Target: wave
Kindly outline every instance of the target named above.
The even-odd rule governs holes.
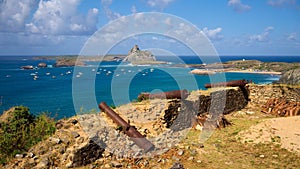
[[[269,77],[271,78],[267,78],[264,80],[271,81],[277,81],[281,78],[279,77]]]

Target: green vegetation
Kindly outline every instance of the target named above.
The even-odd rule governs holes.
[[[148,98],[150,97],[146,95],[148,94],[143,93],[139,95],[137,99],[137,102],[142,102],[144,100],[150,99]]]
[[[198,68],[202,68],[221,69],[235,69],[242,70],[251,69],[257,71],[269,71],[282,72],[282,73],[299,68],[300,68],[300,63],[298,62],[289,63],[283,62],[263,62],[256,60],[236,60],[234,61],[230,61],[222,63],[217,63],[209,64],[204,66],[203,64],[188,64],[189,67]],[[183,67],[187,65],[179,65],[181,64],[175,66],[179,67]]]
[[[110,106],[112,109],[116,109],[116,106],[113,104],[112,104]]]
[[[50,118],[46,113],[44,113],[36,117],[31,114],[30,113],[28,108],[23,106],[18,106],[20,107],[15,107],[13,111],[7,112],[4,119],[0,120],[0,163],[5,163],[6,159],[10,158],[19,153],[22,153],[26,151],[31,147],[54,133],[55,131],[55,123],[54,119]]]

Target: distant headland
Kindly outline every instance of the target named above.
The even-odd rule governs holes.
[[[115,61],[119,62],[120,61],[129,62],[134,65],[158,64],[166,64],[166,62],[162,61],[158,61],[154,55],[149,51],[145,50],[140,50],[138,46],[139,45],[136,45],[130,49],[127,55],[123,54],[110,54],[103,56],[85,56],[77,57],[80,55],[71,55],[51,56],[36,56],[32,58],[35,60],[55,60],[55,65],[54,63],[53,67],[63,67],[80,66],[84,66],[85,62],[102,61],[106,62],[111,61]]]

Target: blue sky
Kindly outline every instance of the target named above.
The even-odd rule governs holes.
[[[297,0],[188,0],[133,0],[129,1],[119,0],[24,0],[0,0],[0,55],[45,55],[78,54],[89,37],[99,29],[117,19],[133,14],[144,12],[159,12],[171,14],[184,19],[197,27],[212,43],[220,55],[295,55],[300,56],[300,2]],[[176,47],[166,43],[170,41],[156,41],[161,37],[152,37],[148,38],[132,38],[124,42],[121,46],[116,46],[112,53],[127,53],[130,48],[136,43],[142,48],[151,48],[160,46],[166,50],[171,50],[180,55],[189,54],[185,49]]]

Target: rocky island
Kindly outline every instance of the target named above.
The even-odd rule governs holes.
[[[66,67],[79,66],[83,66],[86,64],[83,61],[79,60],[76,59],[78,58],[60,58],[62,59],[57,59],[55,64],[52,66],[57,67]]]
[[[127,57],[122,61],[129,62],[130,62],[135,65],[153,64],[163,64],[166,62],[158,61],[157,61],[155,57],[151,52],[146,50],[144,51],[139,49],[138,45],[135,45],[128,53]]]

